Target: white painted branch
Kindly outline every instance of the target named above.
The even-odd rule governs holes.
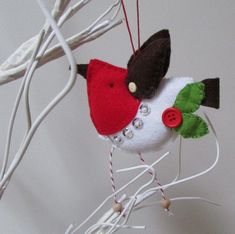
[[[76,49],[81,45],[87,42],[94,40],[116,26],[122,23],[121,19],[115,23],[114,21],[120,8],[120,0],[113,4],[99,17],[87,28],[80,33],[69,38],[67,42],[72,50]],[[23,43],[0,67],[0,85],[4,84],[22,77],[25,73],[27,66],[28,61],[32,54],[33,49],[36,46],[37,36],[36,36]],[[58,21],[58,26],[60,27],[70,18],[92,0],[82,0],[76,4],[72,7],[69,7],[67,11],[63,14],[61,16]],[[43,65],[64,55],[63,51],[59,44],[46,51],[45,55],[41,59],[38,67]],[[105,21],[108,24],[104,27],[98,27],[104,23],[98,25],[99,21],[105,16],[109,14],[115,6],[118,6],[118,9],[110,19],[111,20]],[[67,7],[68,1],[66,1],[63,9]],[[56,16],[54,17],[58,17],[58,11],[54,10]],[[97,27],[97,32],[91,30]],[[53,37],[53,33],[47,38]],[[57,4],[56,8],[60,7]],[[42,27],[45,28],[46,26]]]
[[[0,178],[0,197],[1,197],[8,184],[11,177],[17,167],[22,159],[29,144],[35,132],[40,124],[48,114],[70,90],[70,86],[66,86],[62,92],[56,96],[48,106],[42,111],[33,124],[31,122],[31,117],[29,103],[29,98],[28,94],[33,74],[41,61],[40,67],[46,61],[41,62],[47,49],[54,36],[56,31],[51,31],[51,26],[47,22],[43,27],[41,33],[20,46],[13,55],[8,58],[6,62],[2,64],[0,74],[11,72],[13,78],[16,78],[20,74],[26,74],[23,80],[18,94],[15,103],[10,120],[8,130],[7,139],[4,157],[4,161],[2,166]],[[101,19],[109,13],[117,4],[117,2],[110,7],[89,26],[76,37],[72,37],[72,39],[68,41],[73,48],[77,47],[79,45],[95,39],[103,34],[107,31],[120,23],[113,22],[113,20],[117,15],[117,10],[110,20],[99,23]],[[13,158],[8,169],[7,168],[12,134],[15,120],[22,94],[24,92],[25,102],[25,108],[28,126],[26,130],[26,134],[22,139],[21,144],[17,153]],[[67,19],[68,19],[84,6],[92,0],[82,0],[68,9],[64,14],[63,12],[70,1],[66,0],[57,0],[54,7],[52,18],[58,18],[58,27],[62,26]],[[64,49],[69,44],[63,45],[63,43],[52,48],[47,55],[57,54],[57,57],[52,57],[49,59],[54,59],[65,54]],[[6,80],[7,82],[11,80]],[[7,79],[9,79],[8,75]]]
[[[136,181],[147,172],[151,169],[153,170],[153,167],[166,157],[169,153],[170,152],[167,152],[158,159],[152,164],[148,166],[144,165],[138,166],[138,168],[144,168],[145,166],[145,169],[134,178],[132,179],[127,183],[119,189],[114,193],[110,195],[94,210],[89,217],[84,220],[79,226],[72,228],[74,229],[70,232],[68,233],[71,234],[75,233],[78,231],[94,216],[110,199],[112,199],[115,194],[119,194],[121,192]],[[153,173],[153,177],[154,175],[156,173]],[[136,166],[135,168],[137,168]]]
[[[22,143],[19,149],[9,167],[0,182],[0,187],[1,195],[7,186],[12,175],[22,159],[29,145],[34,134],[41,123],[55,106],[62,100],[71,89],[73,86],[75,82],[76,78],[76,67],[75,60],[72,55],[70,50],[66,42],[63,42],[63,38],[59,30],[54,26],[53,21],[51,23],[53,28],[68,58],[71,68],[71,76],[63,90],[51,101],[45,109],[41,112],[32,125],[29,129],[26,135],[23,139]],[[32,76],[36,67],[34,67],[32,71],[31,69],[28,74],[30,80],[30,76]],[[29,69],[33,68],[33,63],[32,65]],[[50,20],[49,16],[47,20]]]
[[[29,97],[28,93],[33,75],[38,66],[46,63],[42,61],[49,45],[56,33],[59,40],[59,45],[51,49],[49,55],[57,53],[55,57],[50,58],[54,59],[66,54],[71,65],[76,68],[75,63],[68,49],[71,46],[75,47],[94,39],[100,36],[121,22],[120,21],[116,22],[113,21],[117,15],[117,10],[111,18],[111,19],[100,23],[100,20],[109,13],[117,3],[115,3],[110,7],[100,16],[89,26],[78,35],[81,37],[76,37],[69,41],[70,45],[65,41],[64,42],[60,32],[57,28],[63,25],[66,20],[73,15],[84,6],[92,0],[83,0],[68,9],[63,15],[62,12],[55,11],[54,16],[58,17],[57,25],[55,27],[56,20],[52,23],[53,16],[47,16],[47,20],[50,21],[50,24],[46,23],[41,31],[41,33],[23,44],[1,67],[2,71],[0,69],[0,78],[2,73],[13,73],[11,77],[8,76],[5,82],[9,82],[10,78],[15,77],[20,74],[25,75],[19,90],[12,113],[9,124],[4,159],[0,177],[0,197],[1,197],[7,186],[15,170],[23,158],[26,151],[37,129],[41,123],[52,110],[72,88],[75,81],[76,73],[73,68],[70,74],[73,74],[64,88],[48,105],[38,116],[35,121],[31,124],[31,116],[29,104]],[[15,120],[22,94],[24,92],[25,108],[27,119],[27,125],[26,134],[22,139],[22,141],[17,153],[13,157],[8,168],[7,167],[10,149],[12,134]],[[62,1],[57,1],[56,8],[63,10],[66,8],[69,1]]]
[[[71,1],[72,0],[56,0],[56,1],[53,8],[52,13],[51,13],[53,17],[55,20],[56,21],[60,18],[63,13]]]
[[[16,101],[13,108],[9,123],[7,135],[6,145],[4,154],[3,163],[0,176],[0,179],[2,179],[5,173],[8,161],[11,142],[12,133],[16,115],[19,105],[20,100],[23,92],[26,92],[26,112],[28,128],[27,127],[26,133],[28,132],[31,126],[31,118],[29,108],[28,91],[27,86],[25,90],[25,83],[27,83],[27,78],[31,79],[30,78],[33,76],[29,77],[28,75],[28,71],[29,72],[32,65],[35,59],[39,49],[42,42],[43,36],[44,38],[45,31],[42,31],[39,35],[37,43],[29,63],[29,65],[26,72],[21,85],[19,89],[19,91],[17,95]]]
[[[98,38],[113,28],[122,23],[122,20],[119,20],[115,22],[109,22],[104,26],[106,27],[99,28],[91,34],[83,35],[80,33],[76,35],[71,37],[67,40],[66,40],[71,49],[74,50],[80,46],[86,43],[94,40]],[[35,47],[36,43],[37,37],[35,37],[32,44],[30,46],[30,53],[27,53],[27,57],[24,57],[21,61],[22,63],[22,60],[27,61],[22,64],[18,65],[12,63],[12,58],[8,58],[11,60],[11,65],[14,68],[8,68],[5,72],[4,70],[0,70],[0,85],[4,84],[22,77],[25,73],[27,66],[28,60],[28,56],[32,55],[31,54],[31,47]],[[63,50],[60,45],[61,44],[58,44],[53,47],[52,48],[47,50],[45,54],[40,58],[40,62],[38,63],[37,67],[39,67],[49,62],[64,56],[64,54]],[[6,62],[7,65],[10,64],[9,62]],[[19,48],[20,51],[23,48]],[[5,66],[5,64],[2,65]],[[1,66],[0,69],[2,68]]]
[[[136,193],[129,197],[124,196],[119,200],[123,204],[124,210],[120,213],[116,213],[112,208],[105,213],[98,221],[98,222],[91,226],[86,230],[85,234],[110,234],[115,232],[121,229],[129,228],[134,229],[145,228],[145,226],[133,226],[127,225],[128,220],[132,212],[139,210],[148,206],[141,203],[153,196],[158,191],[162,188],[166,189],[177,184],[186,182],[193,179],[197,178],[207,173],[213,169],[216,165],[218,161],[219,157],[219,144],[214,127],[205,113],[204,114],[207,120],[214,136],[216,148],[216,155],[215,160],[210,167],[201,172],[191,176],[181,179],[180,180],[181,162],[181,153],[179,155],[179,169],[177,173],[176,177],[172,182],[159,186],[151,188],[146,188],[154,182],[155,178],[155,170],[153,167],[165,158],[166,154],[159,158],[159,159],[149,166],[145,165],[146,169],[117,191],[113,194],[106,198],[102,204],[83,222],[78,226],[70,225],[65,233],[68,234],[73,234],[78,233],[83,226],[99,211],[108,200],[116,194],[118,194],[139,178],[145,173],[147,173],[151,168],[152,175],[152,179],[148,182],[139,188]],[[180,197],[176,198],[170,199],[171,201],[186,200],[199,200],[217,206],[220,205],[207,199],[199,197]],[[140,168],[144,165],[140,166],[117,171],[122,172]],[[149,205],[154,205],[159,204],[159,201],[158,201]],[[179,152],[181,152],[181,140],[180,138],[180,143]]]
[[[98,31],[99,32],[94,32],[94,33],[88,36],[84,36],[80,34],[80,33],[68,39],[67,42],[71,49],[73,50],[86,43],[96,39],[98,38],[111,29],[122,23],[122,20],[119,20],[119,21],[111,23],[107,25],[103,28]],[[38,65],[39,66],[40,66],[58,58],[64,55],[64,53],[59,44],[57,44],[52,48],[47,51],[43,57]],[[0,83],[1,85],[1,80]]]
[[[18,47],[18,48],[13,54],[9,56],[5,62],[0,66],[0,79],[2,75],[3,76],[7,76],[7,71],[9,71],[9,75],[13,76],[15,71],[14,69],[23,65],[25,66],[27,61],[31,58],[33,52],[35,47],[36,47],[38,38],[38,34],[28,40]],[[60,18],[67,6],[71,0],[56,0],[52,12],[52,14],[56,21]],[[51,29],[49,29],[49,26],[46,22],[42,29],[43,30],[45,30],[45,37],[49,36],[48,35],[51,31]],[[26,72],[24,72],[20,74],[24,74]]]

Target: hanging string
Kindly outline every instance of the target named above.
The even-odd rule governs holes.
[[[126,24],[130,40],[131,45],[133,52],[133,54],[136,54],[136,50],[134,46],[133,37],[131,32],[130,25],[129,23],[127,14],[124,2],[124,0],[121,0],[121,2],[124,14]],[[138,49],[140,49],[140,17],[139,4],[139,0],[136,0],[136,4],[137,16],[137,22],[138,38]]]
[[[135,50],[133,40],[132,34],[131,32],[129,23],[126,10],[124,3],[124,0],[121,0],[121,2],[125,18],[125,20],[129,36],[131,44],[132,50],[133,50],[133,54],[135,54]]]
[[[116,192],[116,188],[114,179],[113,164],[112,162],[113,156],[114,151],[116,147],[113,145],[112,146],[110,150],[109,164],[110,174],[110,179],[113,193],[115,193]],[[116,204],[117,203],[117,199],[115,194],[114,196],[114,200]]]
[[[136,0],[136,4],[137,16],[137,23],[138,37],[138,51],[140,48],[140,17],[139,4],[139,0]]]

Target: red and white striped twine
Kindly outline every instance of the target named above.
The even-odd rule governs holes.
[[[141,153],[138,153],[138,154],[143,165],[146,165],[146,163]],[[166,196],[164,191],[161,187],[160,191],[163,199],[166,199]],[[156,176],[155,179],[156,183],[160,186],[162,186],[158,179],[157,178]],[[147,172],[151,175],[152,175],[154,174],[150,171]]]
[[[112,146],[110,150],[109,164],[110,174],[110,179],[113,193],[117,192],[116,191],[115,183],[114,179],[113,164],[112,162],[113,156],[114,151],[116,147],[113,145]],[[117,199],[115,194],[114,197],[115,203],[117,203]]]

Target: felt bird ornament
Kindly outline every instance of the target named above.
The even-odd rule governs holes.
[[[151,36],[131,57],[126,68],[118,67],[96,59],[91,60],[89,64],[83,64],[77,65],[78,73],[86,79],[91,118],[98,133],[102,136],[108,139],[119,148],[132,152],[139,153],[152,150],[159,150],[179,135],[185,138],[198,138],[208,134],[208,127],[206,122],[199,116],[195,113],[201,105],[215,108],[219,108],[219,78],[205,79],[200,82],[194,82],[193,78],[189,77],[179,77],[165,78],[170,62],[171,47],[170,36],[168,30],[162,30]]]

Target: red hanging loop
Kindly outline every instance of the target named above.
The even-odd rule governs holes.
[[[125,20],[127,28],[129,35],[132,48],[134,54],[135,54],[135,50],[133,41],[132,34],[130,28],[129,22],[128,19],[127,14],[124,3],[124,0],[121,0],[121,2],[125,18]]]
[[[138,51],[140,48],[140,40],[141,42],[140,37],[140,19],[139,4],[139,0],[136,0],[136,4],[137,16],[137,23],[138,37]]]
[[[136,51],[134,46],[133,39],[129,23],[126,10],[124,2],[124,0],[121,0],[121,2],[125,18],[127,28],[131,44],[132,50],[133,50],[133,54],[136,54]],[[138,51],[140,48],[140,17],[139,4],[139,0],[136,0],[136,4],[137,18],[137,22],[138,38]]]

